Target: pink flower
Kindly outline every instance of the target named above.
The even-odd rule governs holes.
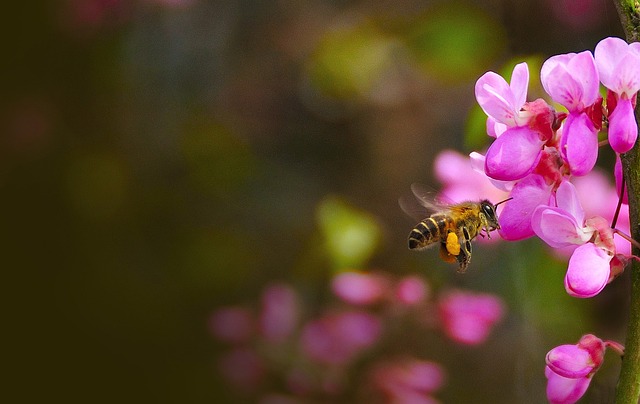
[[[602,40],[595,48],[595,61],[602,83],[609,91],[607,98],[609,125],[608,136],[611,147],[618,153],[625,153],[633,147],[637,138],[637,126],[633,112],[635,104],[636,94],[640,88],[640,43],[628,44],[620,38],[610,37]]]
[[[484,294],[477,294],[460,291],[452,291],[441,297],[438,306],[440,318],[445,332],[449,337],[458,342],[470,345],[476,345],[485,341],[493,325],[502,318],[504,311],[504,306],[500,299],[492,295]]]
[[[484,173],[484,156],[477,153],[473,153],[469,156],[465,156],[453,150],[444,150],[438,154],[434,162],[434,172],[437,179],[443,186],[440,194],[445,198],[454,202],[459,202],[467,200],[473,200],[488,199],[496,202],[504,199],[508,196],[504,188],[498,189],[491,178]]]
[[[396,286],[395,296],[398,302],[404,305],[410,306],[420,304],[428,296],[429,292],[428,286],[424,280],[417,276],[408,276],[400,280]]]
[[[365,349],[369,348],[378,340],[382,327],[380,319],[370,314],[356,311],[325,315],[319,319],[310,322],[303,327],[300,340],[302,350],[308,357],[321,363],[338,365],[347,363]]]
[[[593,56],[590,52],[586,51],[577,54],[572,53],[553,56],[544,62],[540,74],[543,87],[553,100],[563,105],[571,112],[581,112],[596,102],[599,96],[599,87],[598,74]]]
[[[542,156],[543,146],[549,142],[553,142],[553,135],[552,126],[556,120],[555,113],[544,100],[540,99],[526,104],[522,107],[529,119],[526,125],[507,128],[491,145],[487,151],[485,158],[485,174],[496,180],[506,181],[517,180],[523,178],[532,172],[538,164]]]
[[[553,248],[560,248],[579,244],[571,256],[565,278],[565,288],[570,295],[583,298],[592,297],[601,292],[610,279],[610,262],[615,253],[615,244],[612,231],[604,218],[598,216],[586,219],[575,188],[570,182],[564,181],[558,188],[556,192],[556,206],[539,205],[534,211],[531,222],[534,230],[539,237]]]
[[[380,301],[386,293],[388,288],[388,281],[383,277],[379,275],[355,272],[343,272],[334,277],[331,284],[333,292],[340,298],[346,302],[357,305],[365,305],[374,303]]]
[[[497,138],[487,150],[485,161],[485,173],[490,177],[497,180],[507,181],[520,179],[531,173],[540,160],[542,148],[547,142],[552,140],[552,125],[556,119],[554,111],[541,99],[528,103],[526,102],[527,90],[529,75],[526,63],[515,65],[510,86],[501,76],[489,71],[479,78],[475,87],[476,98],[483,111],[488,115],[487,124],[487,133]]]
[[[587,334],[575,345],[561,345],[547,352],[545,374],[548,380],[547,389],[547,397],[551,403],[564,404],[574,403],[582,397],[586,391],[594,374],[600,367],[604,359],[605,348],[612,343],[606,343],[593,335]]]
[[[216,310],[211,316],[209,320],[209,328],[211,333],[217,338],[222,341],[234,343],[246,342],[252,335],[254,328],[254,321],[249,310],[243,307],[227,307]]]
[[[560,150],[564,159],[568,162],[572,175],[584,175],[592,169],[597,159],[598,149],[597,133],[601,123],[592,121],[590,114],[595,105],[600,103],[598,74],[593,56],[590,52],[586,51],[578,54],[573,53],[554,56],[545,61],[541,70],[541,79],[544,89],[553,99],[568,109],[569,115],[564,123],[560,145]]]
[[[438,390],[443,386],[445,379],[445,375],[441,366],[433,362],[408,358],[393,362],[383,363],[374,368],[372,375],[374,385],[380,390],[389,398],[390,402],[407,403],[435,403],[438,402],[429,395]]]
[[[581,245],[589,241],[593,235],[595,229],[585,226],[585,214],[580,203],[574,185],[565,180],[558,188],[556,192],[556,207],[544,205],[539,205],[534,211],[532,217],[532,227],[537,235],[550,246],[554,248],[559,248],[574,245]]]
[[[262,311],[260,315],[260,329],[264,337],[273,342],[282,342],[291,335],[297,324],[300,313],[300,307],[299,298],[295,290],[288,285],[284,284],[274,284],[269,286],[263,291],[262,298]]]
[[[475,86],[475,93],[478,103],[483,110],[493,122],[497,122],[508,127],[512,127],[524,125],[528,122],[529,117],[521,111],[526,101],[529,78],[528,67],[526,63],[520,63],[514,67],[510,85],[499,75],[493,72],[488,72],[479,78]]]

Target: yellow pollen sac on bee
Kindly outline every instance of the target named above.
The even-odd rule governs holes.
[[[455,232],[450,232],[447,236],[446,244],[446,248],[448,252],[452,255],[456,256],[460,254],[460,246],[459,241],[457,236]]]

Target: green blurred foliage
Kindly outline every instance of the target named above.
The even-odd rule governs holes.
[[[256,164],[248,144],[240,139],[227,128],[219,124],[199,122],[199,125],[190,125],[184,132],[181,147],[189,172],[190,177],[193,181],[195,187],[215,196],[223,197],[233,194],[235,190],[249,179],[254,173]]]
[[[319,43],[317,48],[308,66],[311,82],[329,96],[343,98],[362,97],[372,88],[392,62],[393,50],[395,45],[393,40],[387,37],[369,21],[352,27],[340,29],[326,34]]]
[[[381,240],[381,229],[375,218],[367,213],[352,207],[335,197],[326,197],[318,206],[316,214],[318,224],[323,236],[325,249],[331,260],[334,271],[349,270],[363,268],[377,248]]]
[[[501,25],[487,14],[469,3],[455,3],[441,3],[434,6],[418,19],[411,24],[407,42],[410,49],[425,72],[447,82],[460,82],[476,78],[494,62],[497,56],[501,55],[504,51],[506,43],[506,33]]]

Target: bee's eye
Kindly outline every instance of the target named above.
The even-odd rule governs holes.
[[[494,215],[492,206],[486,205],[484,205],[483,208],[484,213],[490,217]]]

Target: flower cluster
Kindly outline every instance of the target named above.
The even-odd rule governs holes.
[[[572,296],[586,298],[595,296],[624,269],[631,256],[628,235],[628,207],[617,203],[620,198],[625,203],[622,172],[619,155],[629,151],[637,141],[637,123],[633,112],[640,87],[640,43],[628,44],[620,38],[606,38],[597,45],[594,54],[588,51],[552,56],[543,63],[540,74],[542,86],[553,102],[565,108],[560,112],[543,99],[527,102],[528,67],[524,62],[515,66],[510,83],[494,72],[485,73],[475,84],[476,99],[487,116],[487,133],[495,139],[484,154],[471,153],[472,165],[485,175],[496,188],[508,192],[512,200],[505,204],[500,216],[501,236],[508,240],[520,240],[536,235],[560,253],[570,255],[564,288]],[[565,345],[552,350],[547,357],[548,398],[555,403],[573,403],[583,395],[593,375],[601,364],[605,347],[616,345],[588,334],[576,345]],[[616,155],[617,161],[613,175],[617,181],[615,191],[598,178],[602,175],[595,169],[599,147],[608,144]],[[599,131],[606,131],[607,141],[598,142]],[[600,83],[607,89],[605,99],[600,94]]]
[[[406,327],[399,331],[395,325],[413,323],[415,331],[422,334],[428,329],[438,328],[454,342],[467,345],[476,345],[485,341],[494,325],[504,315],[504,306],[499,299],[491,295],[454,290],[441,293],[435,298],[427,282],[420,276],[396,277],[387,273],[341,272],[331,280],[331,290],[336,298],[319,311],[305,308],[303,300],[293,287],[282,283],[271,285],[264,289],[258,310],[245,306],[230,306],[217,309],[210,317],[209,328],[213,336],[229,348],[219,359],[218,365],[222,375],[230,385],[240,392],[260,398],[259,402],[306,402],[310,400],[353,401],[359,397],[374,394],[392,402],[437,403],[433,395],[445,384],[445,372],[440,364],[414,356],[415,352],[398,349],[398,341],[407,337]],[[310,311],[318,312],[309,319],[303,314]],[[376,353],[375,358],[369,354],[373,349]]]
[[[565,280],[566,292],[577,297],[593,297],[623,269],[628,252],[619,250],[608,219],[615,209],[615,204],[607,204],[609,211],[587,216],[572,182],[593,172],[599,150],[598,133],[603,127],[603,118],[607,123],[608,143],[616,154],[628,152],[637,140],[637,126],[633,112],[640,83],[640,44],[627,44],[619,38],[606,38],[597,45],[594,55],[588,51],[575,54],[556,55],[544,62],[540,75],[543,87],[553,101],[563,106],[567,111],[558,112],[544,100],[526,101],[529,74],[527,65],[522,63],[515,66],[510,83],[494,72],[488,72],[477,81],[475,90],[478,103],[488,116],[486,133],[495,138],[485,154],[471,153],[475,166],[482,165],[483,171],[499,189],[508,190],[513,199],[506,204],[500,215],[501,235],[508,240],[518,240],[537,235],[553,248],[574,248]],[[599,93],[600,82],[607,88],[606,105]],[[619,179],[622,170],[617,169]]]

